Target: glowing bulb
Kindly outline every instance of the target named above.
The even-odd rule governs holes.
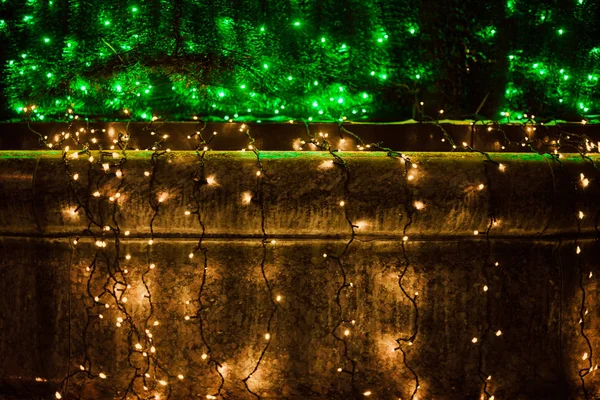
[[[279,294],[276,298],[276,301],[279,302],[281,301],[281,297]]]
[[[93,194],[94,197],[100,197],[100,193],[99,191],[95,191]]]
[[[415,201],[414,203],[414,207],[418,210],[421,210],[425,208],[425,204],[423,202],[419,201]]]
[[[163,192],[160,196],[158,200],[158,202],[162,203],[163,202],[167,199],[168,195],[166,192]]]
[[[473,338],[472,339],[472,343],[477,343],[478,339],[475,337]]]
[[[201,358],[204,360],[206,360],[208,356],[207,354],[202,354]]]
[[[208,185],[212,186],[216,184],[217,182],[216,183],[216,178],[214,176],[210,176],[206,178],[206,181]]]
[[[190,320],[190,316],[187,316],[187,315],[183,318],[187,321]]]
[[[408,236],[404,236],[402,240],[406,242],[407,240],[408,242],[409,238]]]
[[[142,345],[139,343],[138,342],[135,346],[135,347],[137,350],[141,350],[142,349]]]
[[[370,391],[366,391],[362,394],[367,397],[371,395],[373,393]]]
[[[350,332],[347,328],[344,332],[344,335],[347,336],[351,333]]]
[[[578,216],[579,219],[583,219],[584,217],[584,213],[581,211],[579,211]]]
[[[163,380],[159,380],[159,384],[163,386],[166,386],[167,384],[167,382]]]
[[[327,254],[325,252],[323,255],[323,258],[327,258]]]
[[[474,230],[473,233],[474,235],[478,235],[479,233],[479,231],[478,230]]]
[[[501,336],[502,335],[502,331],[501,330],[497,330],[499,331],[496,331],[496,336]]]
[[[129,236],[130,234],[130,230],[129,232],[128,230],[124,232],[125,236]]]
[[[505,165],[500,163],[498,166],[498,169],[502,172],[504,172],[506,168],[506,166]]]
[[[345,200],[344,202],[343,200],[339,202],[339,204],[342,208],[345,204]]]
[[[185,377],[181,374],[180,373],[177,377],[179,378],[177,379],[183,380],[184,378]]]
[[[101,372],[99,375],[99,376],[101,379],[105,379],[108,377],[103,373]]]
[[[484,184],[479,184],[478,187],[479,190],[483,190],[485,186]]]
[[[487,292],[489,289],[487,285],[484,285],[483,290],[485,292]]]
[[[187,256],[191,259],[194,257],[194,253],[191,253]]]
[[[153,245],[153,240],[151,239],[149,240],[148,241],[148,245]]]
[[[580,246],[577,246],[576,250],[576,254],[580,254],[581,253],[581,249]]]
[[[154,265],[153,263],[149,265],[149,267],[150,269],[154,269],[155,267],[155,263]]]
[[[150,176],[150,172],[149,171],[145,171],[144,174],[146,177]]]
[[[269,333],[266,333],[264,337],[265,337],[266,340],[270,340],[271,336]]]
[[[62,396],[58,391],[56,392],[55,393],[55,398],[57,399],[61,399],[62,397]]]
[[[256,175],[257,177],[261,176],[261,171],[256,171]]]

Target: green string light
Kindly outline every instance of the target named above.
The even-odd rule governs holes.
[[[509,57],[505,72],[507,85],[503,88],[504,110],[522,109],[533,92],[538,97],[535,108],[552,109],[546,105],[562,103],[561,107],[596,112],[599,47],[590,47],[579,49],[579,58],[569,57],[568,52],[544,50],[554,41],[569,46],[574,28],[554,23],[554,7],[547,7],[528,20],[520,0],[508,0],[503,14],[473,23],[461,32],[469,46],[460,65],[443,65],[426,49],[444,45],[444,35],[426,30],[418,3],[398,13],[399,3],[392,2],[381,7],[373,0],[365,0],[361,7],[361,26],[348,27],[348,33],[338,32],[334,26],[344,26],[338,16],[330,15],[317,24],[310,4],[306,10],[292,7],[289,12],[280,10],[278,20],[270,10],[258,22],[244,16],[202,16],[201,9],[191,0],[180,1],[181,35],[171,35],[173,18],[150,24],[151,15],[175,16],[175,6],[142,7],[138,1],[126,0],[118,5],[103,0],[93,4],[93,14],[78,13],[75,6],[55,4],[53,12],[62,12],[70,18],[67,29],[55,29],[50,21],[42,27],[37,21],[47,20],[44,2],[29,0],[25,11],[17,0],[4,0],[1,4],[11,10],[0,22],[0,35],[8,55],[0,75],[10,109],[15,110],[17,104],[36,104],[49,119],[55,119],[64,113],[64,104],[55,104],[53,96],[71,95],[78,113],[119,117],[124,104],[138,112],[165,105],[173,119],[185,119],[206,109],[210,118],[230,114],[240,109],[250,109],[266,118],[273,117],[280,104],[290,105],[285,112],[290,119],[324,116],[323,120],[334,121],[348,113],[357,115],[364,104],[381,115],[407,115],[412,110],[401,97],[410,97],[407,91],[395,90],[397,98],[387,102],[383,93],[394,87],[407,87],[423,96],[434,94],[445,68],[450,68],[467,86],[472,84],[469,71],[498,68],[497,57]],[[505,17],[514,18],[517,26],[541,25],[541,20],[555,36],[537,44],[517,38],[505,54],[494,46],[504,34],[502,22]],[[573,23],[595,25],[593,10],[581,15],[583,0],[578,0],[573,6]],[[171,89],[165,97],[162,89],[152,90],[150,84],[163,89],[165,81]],[[393,9],[399,17],[392,20],[386,13]],[[86,76],[84,85],[72,76]],[[40,40],[19,40],[24,35]],[[588,33],[581,33],[577,39],[584,39]],[[193,18],[204,18],[199,25]],[[176,69],[173,60],[181,60]],[[314,102],[322,107],[315,111]]]

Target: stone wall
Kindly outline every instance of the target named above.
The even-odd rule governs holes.
[[[584,393],[579,370],[596,366],[599,322],[596,277],[600,276],[596,230],[599,193],[594,166],[577,156],[565,156],[558,162],[538,155],[492,154],[495,165],[479,154],[407,153],[415,167],[381,153],[341,153],[348,173],[332,163],[329,153],[261,152],[262,175],[254,153],[211,152],[203,159],[207,184],[197,184],[200,159],[193,152],[170,152],[152,164],[149,152],[130,153],[119,177],[90,168],[87,160],[72,160],[70,174],[79,173],[77,182],[68,176],[58,152],[2,152],[0,159],[0,394],[48,399],[59,387],[63,398],[122,398],[136,370],[149,373],[144,392],[141,378],[132,386],[141,397],[202,398],[216,394],[221,383],[214,361],[225,381],[220,394],[229,399],[259,398],[324,399],[372,398],[383,399],[477,399],[481,398],[516,399],[594,398],[600,387],[595,371],[585,375]],[[132,286],[113,297],[116,277]],[[70,378],[66,389],[63,377],[78,370],[81,363],[86,370]],[[89,217],[102,223],[85,232]],[[81,209],[72,213],[78,201],[86,204],[89,216]],[[591,182],[584,189],[580,173]],[[95,240],[108,242],[106,247],[97,247]],[[104,224],[119,230],[101,231]],[[159,204],[151,235],[150,224]],[[196,209],[206,230],[202,232]],[[348,221],[357,226],[353,235]]]

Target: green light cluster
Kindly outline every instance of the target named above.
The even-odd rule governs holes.
[[[176,0],[167,2],[159,0],[87,1],[5,0],[0,3],[0,82],[6,118],[63,119],[69,109],[88,118],[118,119],[122,118],[187,120],[195,116],[224,121],[288,120],[301,118],[312,121],[416,119],[444,108],[446,116],[466,116],[479,109],[479,114],[490,118],[527,113],[576,119],[598,112],[596,87],[600,73],[600,6],[591,0],[574,0],[572,5],[549,6],[543,1],[508,0],[485,3],[470,1],[432,7],[425,1],[329,0],[222,0],[212,1]],[[484,96],[488,100],[478,109]]]

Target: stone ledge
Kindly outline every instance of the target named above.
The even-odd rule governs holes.
[[[596,211],[594,207],[600,200],[597,169],[577,155],[563,155],[560,164],[540,155],[503,153],[493,153],[490,157],[506,166],[504,173],[491,163],[484,166],[484,156],[476,153],[406,153],[419,167],[408,172],[415,178],[406,181],[404,162],[376,152],[340,152],[350,171],[349,194],[346,206],[351,220],[359,225],[358,234],[367,237],[402,237],[407,218],[407,201],[420,201],[425,207],[415,213],[408,235],[424,238],[473,236],[474,231],[485,231],[489,223],[489,213],[494,212],[499,224],[493,227],[491,235],[506,237],[569,235],[580,233],[586,235],[595,235]],[[0,151],[0,235],[63,236],[80,234],[86,225],[84,215],[71,215],[76,201],[68,186],[72,182],[79,199],[89,199],[91,210],[110,221],[111,204],[108,199],[122,182],[118,213],[120,227],[135,236],[149,236],[149,223],[153,213],[148,200],[166,193],[167,197],[154,224],[156,235],[197,236],[201,233],[196,218],[184,215],[193,203],[193,177],[200,164],[195,152],[174,151],[160,157],[153,193],[149,194],[148,179],[143,172],[151,170],[150,152],[130,152],[123,168],[123,180],[111,175],[99,172],[99,167],[88,176],[89,164],[87,160],[71,160],[72,173],[79,173],[79,181],[73,182],[64,170],[59,151]],[[275,236],[310,236],[346,237],[351,232],[338,203],[343,195],[344,178],[340,169],[331,164],[332,156],[323,152],[260,152],[266,172],[262,178],[265,204],[265,227],[267,234]],[[203,186],[198,195],[207,236],[251,237],[261,235],[260,207],[253,202],[245,204],[243,198],[256,195],[256,158],[252,152],[215,152],[206,153],[205,174],[215,179],[216,184]],[[584,191],[580,183],[581,172],[589,178],[591,183]],[[575,217],[579,209],[585,214],[581,221]],[[98,198],[91,196],[96,189],[103,194]],[[596,163],[600,156],[594,155],[589,158]]]

